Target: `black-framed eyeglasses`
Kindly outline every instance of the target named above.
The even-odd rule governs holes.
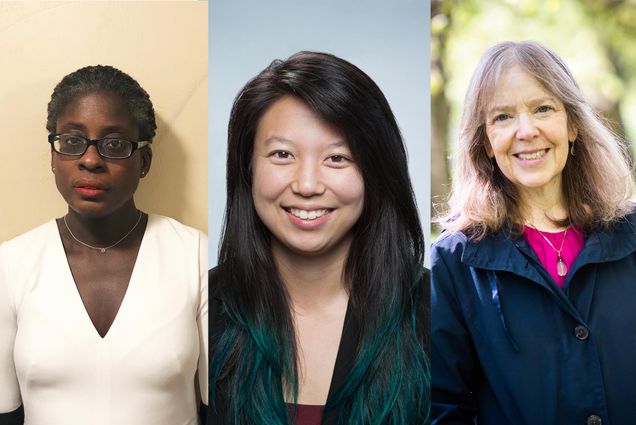
[[[151,143],[147,141],[131,141],[119,138],[104,138],[91,140],[79,135],[71,134],[52,134],[48,136],[48,141],[56,152],[63,155],[74,156],[82,156],[91,145],[95,146],[100,156],[110,159],[124,159],[128,158],[133,154],[135,150],[146,146]]]

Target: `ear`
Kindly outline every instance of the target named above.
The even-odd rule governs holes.
[[[140,174],[140,178],[144,178],[148,174],[151,167],[152,159],[152,151],[150,146],[146,146],[140,150],[141,167]]]
[[[578,130],[575,128],[568,128],[568,141],[573,143],[577,138],[578,134]]]
[[[55,174],[56,167],[55,166],[55,152],[53,149],[53,147],[51,147],[51,171]]]

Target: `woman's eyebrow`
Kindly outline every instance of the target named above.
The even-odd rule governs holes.
[[[291,144],[295,143],[291,140],[281,136],[275,135],[273,135],[264,140],[263,144],[268,145],[278,142],[279,143],[289,144]]]
[[[110,125],[100,129],[100,134],[119,133],[123,134],[128,133],[131,129],[117,125]],[[59,127],[65,131],[70,130],[78,130],[83,132],[87,132],[87,127],[83,123],[79,122],[68,122]]]
[[[329,147],[348,147],[348,143],[344,140],[338,140],[329,144]]]
[[[124,134],[130,132],[130,129],[128,128],[116,125],[111,125],[113,126],[108,126],[101,129],[101,133],[103,134],[114,133],[120,133]]]
[[[556,103],[556,99],[551,96],[543,96],[541,97],[533,98],[524,102],[525,105],[533,105],[545,102],[549,102]],[[504,112],[515,108],[514,105],[501,104],[497,104],[489,108],[487,113],[490,115],[491,114],[502,111]]]
[[[81,123],[71,122],[67,122],[60,126],[61,129],[72,130],[76,130],[85,131],[86,127]]]
[[[555,98],[551,96],[541,96],[543,97],[539,97],[531,99],[525,102],[528,105],[532,105],[547,102],[557,103],[556,98]]]

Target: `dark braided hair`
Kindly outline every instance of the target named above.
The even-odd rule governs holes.
[[[50,133],[55,133],[57,117],[72,100],[79,95],[101,91],[116,93],[120,96],[137,125],[139,133],[140,140],[151,141],[155,134],[156,126],[154,109],[148,93],[141,87],[137,81],[127,74],[114,67],[105,65],[96,65],[82,68],[65,76],[57,85],[54,90],[47,108],[48,112],[46,127]]]

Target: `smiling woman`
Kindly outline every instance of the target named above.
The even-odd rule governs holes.
[[[48,106],[47,129],[50,133],[51,167],[59,192],[69,206],[67,214],[0,245],[0,379],[3,389],[0,398],[0,413],[0,424],[21,422],[22,403],[25,423],[36,425],[81,424],[198,424],[197,401],[207,402],[207,319],[206,236],[167,217],[143,213],[135,207],[134,195],[141,179],[149,173],[152,157],[151,144],[156,128],[154,110],[148,94],[132,77],[113,67],[99,65],[82,68],[64,77],[55,88]]]
[[[556,204],[561,192],[561,172],[565,166],[568,154],[569,144],[576,140],[576,132],[568,123],[568,118],[562,102],[546,91],[539,82],[520,67],[514,66],[503,74],[492,95],[495,104],[486,111],[486,129],[487,139],[485,148],[489,157],[494,158],[503,175],[518,188],[521,197],[548,200],[552,204]],[[521,202],[532,202],[526,199]]]
[[[226,219],[218,267],[210,272],[211,298],[210,423],[238,425],[361,425],[365,424],[400,425],[427,423],[429,404],[427,337],[428,272],[423,269],[424,243],[407,169],[406,152],[395,120],[383,93],[367,75],[350,63],[326,53],[300,52],[284,61],[275,61],[247,84],[235,99],[229,126]]]
[[[275,237],[272,241],[273,251],[289,250],[293,252],[318,255],[337,250],[340,256],[345,257],[351,242],[350,231],[361,215],[364,198],[364,186],[361,174],[343,137],[320,119],[305,103],[289,95],[277,101],[262,115],[255,135],[253,161],[254,183],[252,190],[256,212]]]
[[[636,322],[636,284],[636,214],[631,203],[632,183],[625,144],[605,126],[584,99],[566,64],[554,53],[536,42],[504,42],[486,51],[473,75],[465,100],[449,213],[438,219],[446,230],[432,248],[432,419],[434,424],[570,424],[633,423],[633,414],[636,343],[623,336],[632,333],[632,324]]]

